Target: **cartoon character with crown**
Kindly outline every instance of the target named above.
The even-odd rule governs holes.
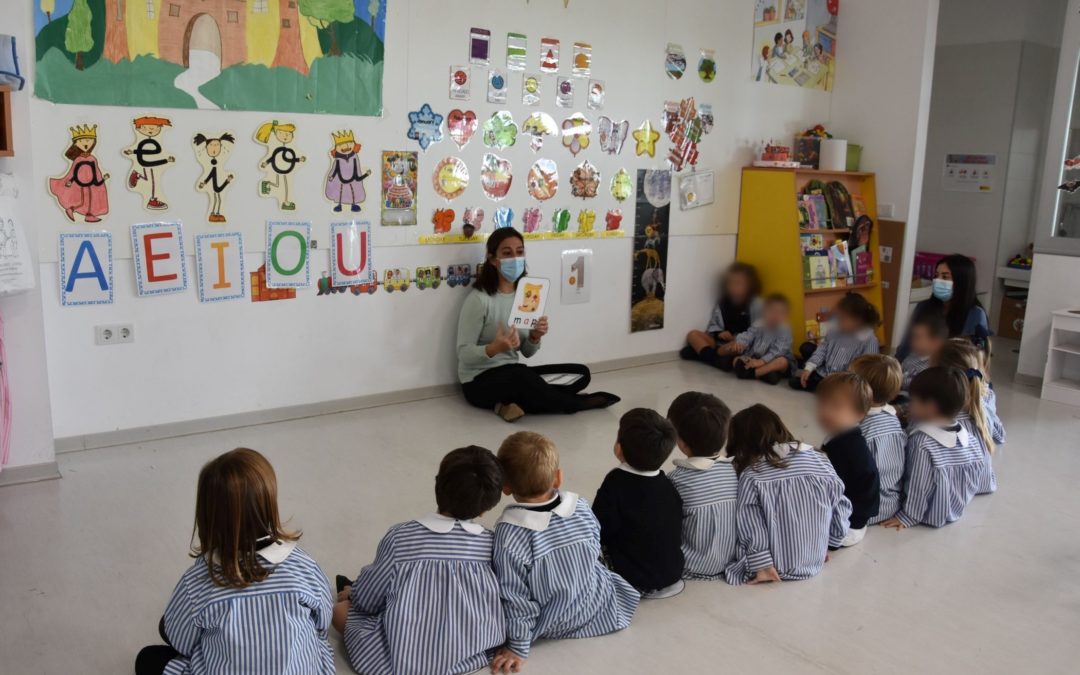
[[[330,152],[332,163],[326,179],[325,194],[327,199],[334,203],[334,212],[341,212],[344,205],[349,205],[352,212],[359,212],[361,208],[360,204],[366,200],[366,192],[363,181],[372,174],[370,170],[362,172],[359,160],[360,144],[356,142],[353,131],[344,130],[331,133],[335,145]]]
[[[68,171],[61,177],[49,179],[49,190],[69,220],[76,223],[76,213],[87,223],[98,223],[109,211],[109,202],[106,182],[110,175],[101,171],[97,158],[93,153],[97,143],[97,124],[70,126],[71,144],[64,154],[69,163]]]

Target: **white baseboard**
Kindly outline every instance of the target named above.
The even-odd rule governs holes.
[[[320,402],[142,427],[60,438],[55,439],[55,452],[61,454],[131,444],[223,430],[346,412],[453,395],[457,395],[461,387],[454,383]],[[595,374],[674,361],[678,359],[677,351],[604,361],[588,365]]]
[[[0,487],[57,479],[62,478],[56,461],[4,468],[0,473]]]

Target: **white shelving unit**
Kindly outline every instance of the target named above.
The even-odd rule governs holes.
[[[1053,312],[1048,358],[1044,376],[1041,398],[1080,407],[1080,309],[1064,309]]]

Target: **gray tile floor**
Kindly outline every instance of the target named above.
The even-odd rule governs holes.
[[[208,458],[240,444],[260,449],[276,464],[282,509],[304,533],[302,543],[331,577],[338,572],[354,575],[370,558],[388,525],[431,511],[433,478],[440,455],[461,444],[477,443],[494,449],[511,430],[528,428],[551,435],[561,449],[568,488],[590,497],[614,461],[611,452],[618,415],[636,405],[664,410],[675,395],[691,388],[715,392],[736,409],[758,401],[774,407],[809,443],[821,440],[811,421],[812,397],[783,388],[742,382],[693,363],[670,363],[598,375],[597,387],[622,394],[624,402],[610,410],[569,417],[527,418],[513,427],[452,397],[61,456],[62,480],[0,489],[0,674],[129,673],[137,649],[156,640],[157,621],[175,581],[186,566],[197,470]],[[1040,401],[1034,388],[1011,384],[1014,355],[1001,343],[996,366],[999,407],[1010,438],[997,460],[998,494],[976,499],[960,522],[940,530],[872,531],[861,546],[835,554],[819,578],[758,588],[695,582],[679,598],[643,604],[630,630],[593,640],[540,643],[526,667],[532,673],[768,672],[773,673],[1076,673],[1080,659],[1080,452],[1080,410]],[[339,652],[339,672],[351,672]]]

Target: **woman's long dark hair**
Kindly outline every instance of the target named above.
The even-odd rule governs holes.
[[[474,288],[484,291],[489,295],[494,295],[498,289],[500,274],[498,265],[491,262],[502,242],[511,238],[516,238],[524,242],[524,238],[522,234],[512,227],[503,227],[495,230],[487,239],[485,260],[474,284]]]
[[[939,261],[938,265],[944,264],[949,268],[953,281],[953,293],[947,311],[943,302],[935,298],[930,299],[936,309],[944,315],[948,324],[950,337],[961,336],[968,316],[973,307],[982,307],[976,296],[976,272],[974,264],[968,257],[960,254],[952,254]]]
[[[787,466],[786,460],[778,454],[774,448],[775,444],[793,443],[797,441],[776,413],[764,405],[755,404],[735,414],[730,421],[727,453],[732,459],[734,469],[739,474],[762,460],[775,467],[782,468]]]

